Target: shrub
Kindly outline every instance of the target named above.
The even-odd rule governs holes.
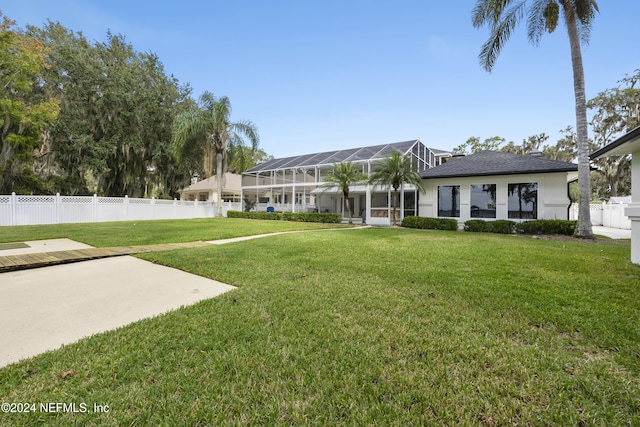
[[[227,218],[241,218],[252,219],[275,220],[295,221],[302,222],[333,223],[340,223],[342,219],[341,214],[327,213],[313,213],[297,212],[293,213],[289,212],[243,212],[231,210],[227,212]]]
[[[516,232],[516,222],[509,220],[497,220],[489,222],[490,226],[490,232],[494,233],[503,234],[512,234]]]
[[[310,222],[325,223],[341,223],[342,219],[341,214],[333,213],[322,213],[300,212],[286,212],[282,214],[282,219],[286,221]]]
[[[412,216],[408,216],[403,219],[402,224],[403,227],[411,228],[424,229],[449,230],[456,231],[458,228],[458,224],[457,220],[453,219],[445,218],[431,218]]]
[[[274,220],[281,220],[283,214],[280,212],[243,212],[230,210],[226,213],[228,218],[242,218],[251,219]]]
[[[568,235],[570,236],[574,234],[577,223],[577,221],[565,220],[531,220],[533,221],[528,221],[517,224],[516,231],[523,234],[555,234]]]
[[[503,234],[511,234],[515,232],[515,228],[516,224],[514,221],[506,220],[499,220],[489,221],[477,219],[466,221],[464,225],[464,230],[471,232],[485,232]]]
[[[464,223],[464,231],[473,232],[489,232],[489,225],[488,221],[477,219],[473,219],[475,220],[469,220]]]

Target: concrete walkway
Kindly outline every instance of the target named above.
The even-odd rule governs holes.
[[[593,233],[597,235],[601,235],[613,239],[631,239],[631,229],[623,229],[607,227],[599,226],[592,226]]]

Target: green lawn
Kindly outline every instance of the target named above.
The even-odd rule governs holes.
[[[175,243],[213,240],[267,233],[312,229],[338,228],[343,226],[338,224],[325,224],[279,221],[255,221],[243,219],[213,218],[201,219],[134,221],[45,225],[39,225],[8,227],[0,227],[0,242],[18,242],[44,239],[67,238],[98,247],[122,246],[127,245],[141,245],[159,243]]]
[[[567,242],[485,234],[396,229],[366,229],[288,234],[227,245],[146,254],[140,257],[240,286],[220,297],[93,337],[0,370],[0,402],[68,402],[109,405],[109,413],[0,414],[0,424],[7,425],[201,425],[587,425],[640,425],[640,268],[629,262],[629,242]],[[76,374],[62,379],[61,373],[71,368]]]

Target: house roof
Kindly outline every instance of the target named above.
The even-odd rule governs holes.
[[[600,158],[615,155],[620,155],[629,154],[640,150],[640,126],[639,126],[602,148],[593,153],[589,156],[591,160],[596,160]]]
[[[202,191],[217,190],[217,178],[215,175],[211,177],[197,182],[183,189],[177,192],[181,192]],[[223,191],[231,191],[240,192],[241,186],[241,175],[227,172],[223,175],[222,183],[223,185]]]
[[[364,161],[382,158],[388,155],[393,151],[398,151],[404,154],[410,151],[420,140],[410,140],[401,142],[364,147],[332,151],[275,159],[268,161],[253,168],[244,173],[252,173],[269,170],[321,165],[329,165],[346,161]]]
[[[425,170],[420,173],[421,177],[425,179],[457,177],[500,175],[536,173],[563,172],[578,171],[578,164],[548,159],[538,156],[514,154],[488,150],[461,157],[455,157],[448,162],[430,169]]]

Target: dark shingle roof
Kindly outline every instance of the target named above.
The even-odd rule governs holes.
[[[515,154],[491,151],[483,151],[470,155],[453,159],[448,162],[430,169],[425,170],[420,173],[421,177],[426,179],[437,178],[479,176],[536,173],[572,171],[577,171],[578,164],[552,160],[537,156]]]

